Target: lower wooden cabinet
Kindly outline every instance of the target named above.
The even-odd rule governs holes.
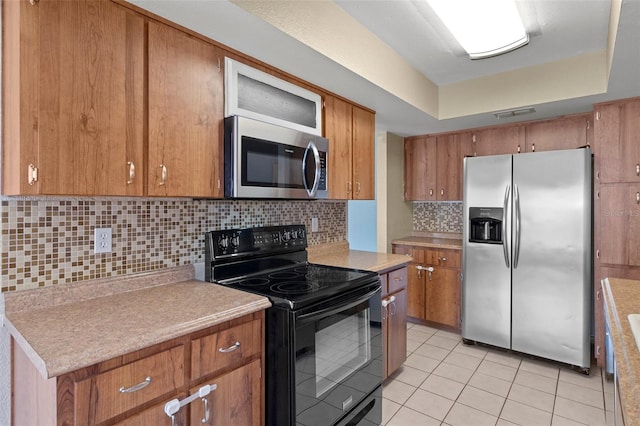
[[[211,382],[216,384],[216,389],[203,399],[198,399],[190,404],[190,422],[191,426],[200,425],[246,425],[259,426],[261,422],[261,365],[259,360],[256,360],[217,378]],[[199,387],[191,388],[190,394],[198,393]]]
[[[13,341],[13,422],[17,425],[173,425],[177,426],[202,424],[259,426],[264,419],[264,380],[261,373],[264,360],[264,312],[261,311],[144,349],[46,380],[19,346]],[[181,400],[197,392],[203,385],[215,384],[217,388],[206,396],[208,416],[205,411],[205,402],[200,398],[181,408],[174,416],[173,422],[164,412],[165,403],[173,399]]]
[[[412,257],[413,261],[408,265],[407,304],[407,315],[412,318],[456,330],[461,328],[460,317],[461,283],[460,279],[461,265],[461,250],[432,248],[393,244],[393,252],[397,254],[406,254]]]
[[[383,378],[387,377],[400,367],[406,359],[407,345],[407,335],[406,331],[407,325],[407,266],[402,268],[381,274],[382,286],[382,307],[383,329]]]

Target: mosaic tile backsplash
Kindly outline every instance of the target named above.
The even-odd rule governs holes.
[[[462,207],[462,202],[413,202],[413,231],[462,233],[462,218],[463,214]]]
[[[301,201],[211,200],[94,198],[64,199],[24,199],[2,198],[0,202],[0,234],[2,278],[1,292],[27,289],[89,279],[141,272],[194,263],[204,262],[204,232],[209,230],[302,223],[310,230],[312,217],[319,218],[319,233],[308,233],[308,245],[346,241],[347,205],[346,201]],[[112,253],[93,254],[93,233],[95,227],[111,227],[113,236]]]

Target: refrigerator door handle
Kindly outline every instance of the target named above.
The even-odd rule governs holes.
[[[502,227],[502,233],[503,245],[504,257],[506,268],[510,268],[509,252],[509,248],[508,239],[506,238],[507,222],[507,217],[508,205],[510,193],[510,185],[507,185],[505,190],[503,210]]]
[[[518,186],[514,184],[514,193],[515,215],[515,240],[514,245],[513,268],[515,269],[517,268],[519,259],[519,254],[521,235],[521,218],[520,203]]]

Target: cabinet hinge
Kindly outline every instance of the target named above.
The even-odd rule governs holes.
[[[27,180],[28,184],[32,186],[33,185],[38,181],[38,169],[34,164],[30,163],[28,166],[28,175]]]

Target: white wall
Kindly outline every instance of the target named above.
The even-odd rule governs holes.
[[[403,138],[388,132],[381,132],[377,134],[376,150],[377,190],[376,197],[378,201],[377,212],[377,252],[392,252],[391,242],[395,239],[411,235],[413,226],[413,214],[412,203],[404,201],[404,149]]]

